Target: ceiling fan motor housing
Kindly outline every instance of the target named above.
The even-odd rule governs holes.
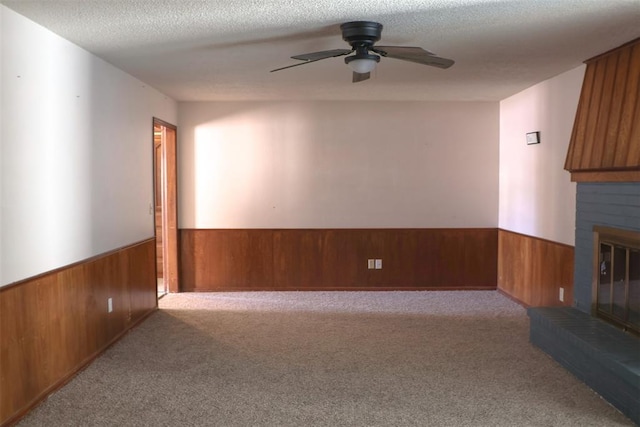
[[[353,60],[367,59],[379,62],[380,56],[369,54],[369,50],[373,47],[374,43],[380,40],[383,26],[379,23],[367,21],[355,21],[345,23],[340,26],[343,39],[348,42],[355,51],[355,55],[349,56],[345,58],[345,63],[349,64]]]
[[[340,26],[343,39],[349,43],[356,51],[358,46],[366,46],[370,48],[376,42],[380,40],[383,26],[379,23],[366,21],[355,21],[345,23]]]

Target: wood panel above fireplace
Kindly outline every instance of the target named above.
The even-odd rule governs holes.
[[[640,39],[637,39],[614,50],[587,61],[587,66],[565,165],[565,169],[571,172],[573,181],[590,182],[640,181]]]

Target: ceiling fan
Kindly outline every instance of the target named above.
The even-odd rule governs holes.
[[[353,54],[345,58],[345,62],[353,69],[353,83],[370,79],[370,74],[380,60],[380,56],[414,62],[420,64],[446,69],[454,64],[453,60],[436,56],[432,53],[419,47],[399,46],[375,46],[374,43],[381,39],[382,24],[368,21],[355,21],[341,24],[342,37],[351,47],[351,49],[335,49],[297,55],[290,57],[304,62],[271,70],[273,72],[307,64],[329,58]]]

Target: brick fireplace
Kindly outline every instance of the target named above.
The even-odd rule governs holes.
[[[640,183],[579,183],[577,187],[574,306],[584,312],[609,321],[624,329],[631,329],[638,333],[638,320],[640,304],[640,280],[638,276],[640,268]]]
[[[606,307],[606,301],[619,303],[619,295],[615,299],[598,286],[600,282],[608,282],[610,291],[617,287],[619,292],[622,284],[623,293],[635,292],[636,299],[631,308],[637,312],[640,262],[636,255],[630,257],[628,251],[624,253],[624,272],[613,264],[615,257],[622,258],[621,248],[640,249],[640,182],[623,183],[581,183],[577,185],[574,291],[573,307],[529,307],[530,327],[530,340],[637,423],[640,424],[640,338],[630,332],[629,327],[615,318],[628,314],[630,308],[617,309],[614,316],[613,307]],[[606,313],[598,313],[596,299],[599,289],[605,302],[603,309]],[[601,244],[613,248],[611,257],[601,256],[599,251]]]
[[[640,308],[640,200],[640,38],[588,61],[565,166],[577,184],[573,305],[569,307],[533,307],[528,309],[530,320],[530,340],[634,421],[640,425],[640,338],[636,329]]]

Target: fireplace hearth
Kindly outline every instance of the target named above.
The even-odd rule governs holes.
[[[640,182],[579,182],[577,186],[576,211],[576,225],[573,303],[572,307],[529,307],[531,342],[543,350],[634,421],[640,426],[640,336],[637,332],[639,311],[640,273]]]

